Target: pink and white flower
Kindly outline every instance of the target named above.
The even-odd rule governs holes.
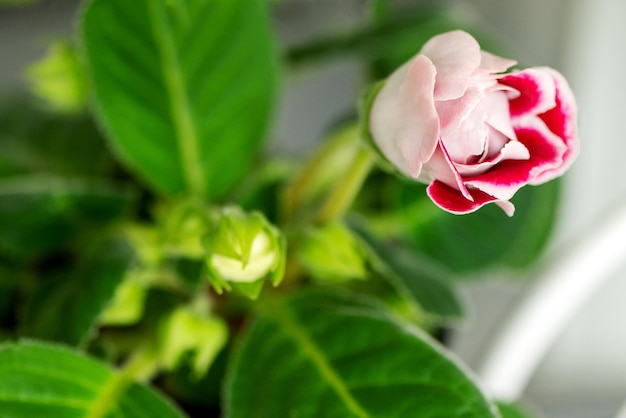
[[[472,212],[493,201],[511,217],[515,206],[508,200],[525,184],[537,185],[562,175],[572,163],[578,152],[575,99],[564,77],[553,69],[542,67],[503,73],[517,62],[481,51],[477,41],[465,31],[452,31],[431,38],[416,56],[392,74],[376,96],[370,110],[369,127],[372,139],[383,155],[402,173],[418,181],[429,184],[426,192],[436,204],[447,211],[458,214]]]

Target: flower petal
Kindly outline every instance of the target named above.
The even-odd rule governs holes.
[[[497,155],[492,158],[476,164],[455,164],[456,167],[461,176],[465,178],[478,175],[486,172],[490,169],[503,161],[510,160],[527,160],[531,157],[528,150],[520,141],[510,141],[505,144]]]
[[[486,113],[486,123],[503,134],[510,139],[516,139],[510,116],[508,98],[505,92],[500,90],[496,90],[489,93],[484,97]]]
[[[435,83],[436,69],[428,57],[418,56],[392,74],[378,94],[371,109],[369,126],[373,138],[383,155],[402,172],[411,177],[417,178],[421,171],[423,163],[429,160],[436,148],[439,136],[439,122],[434,103],[433,94]]]
[[[500,57],[485,51],[481,51],[481,61],[480,66],[478,72],[482,74],[501,73],[514,66],[518,62],[511,59]]]
[[[556,168],[544,171],[533,180],[530,184],[540,184],[557,177],[561,175],[570,167],[577,155],[579,150],[579,146],[577,134],[577,108],[574,96],[566,80],[561,74],[554,70],[549,68],[543,70],[550,74],[554,81],[556,90],[556,106],[539,116],[545,123],[551,131],[563,140],[567,148],[563,156],[563,163]]]
[[[510,202],[506,200],[501,200],[489,195],[478,189],[469,189],[473,200],[469,200],[464,198],[459,191],[452,188],[439,181],[435,181],[427,187],[427,194],[435,204],[445,210],[454,214],[465,214],[473,212],[485,205],[492,202],[496,203],[509,216],[514,215],[514,205]]]
[[[481,63],[480,45],[470,34],[460,30],[456,30],[435,36],[428,41],[419,52],[428,57],[433,63],[437,70],[435,93],[435,100],[447,100],[459,98],[465,93],[469,80]]]
[[[485,111],[481,93],[477,89],[469,88],[464,96],[458,99],[435,103],[440,117],[441,136],[447,152],[453,162],[466,163],[481,156],[485,148],[488,135],[487,127],[484,122],[485,118]],[[448,123],[445,127],[441,124],[442,120]]]
[[[524,185],[531,182],[539,175],[545,171],[559,167],[562,163],[562,158],[565,152],[565,146],[562,141],[547,128],[544,123],[537,118],[526,119],[524,125],[515,127],[516,134],[519,140],[528,150],[530,158],[526,160],[507,160],[502,162],[483,174],[466,179],[465,183],[468,187],[474,187],[502,200],[508,200]]]
[[[421,182],[429,183],[435,179],[460,192],[465,199],[471,200],[472,197],[465,186],[461,177],[449,155],[443,142],[441,140],[432,157],[428,162],[423,174],[419,179]]]
[[[513,117],[531,114],[536,115],[543,113],[555,107],[555,85],[552,76],[543,68],[533,68],[515,72],[503,76],[499,79],[499,83],[512,87],[520,92],[520,95],[510,100],[510,113]]]

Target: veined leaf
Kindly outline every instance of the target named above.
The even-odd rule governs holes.
[[[48,279],[46,283],[39,287],[27,306],[22,333],[27,336],[43,339],[50,339],[73,345],[87,345],[101,314],[114,297],[117,288],[124,278],[132,260],[132,250],[123,242],[112,241],[98,245],[75,271],[69,271],[55,278]]]
[[[490,404],[460,366],[435,342],[417,328],[393,320],[373,304],[335,294],[331,296],[318,292],[306,292],[293,297],[290,302],[268,301],[261,307],[262,315],[248,330],[234,359],[227,382],[226,401],[226,417],[235,418],[296,416],[300,418],[335,417],[408,417],[485,418],[497,416],[494,405]]]
[[[102,364],[77,352],[55,345],[31,342],[22,342],[15,344],[7,344],[0,346],[0,410],[3,418],[39,418],[43,417],[66,418],[181,418],[185,416],[160,395],[144,386],[132,382],[128,376],[114,371]]]
[[[81,21],[82,48],[91,78],[97,113],[119,157],[159,192],[172,195],[190,193],[197,196],[214,197],[224,193],[245,173],[258,150],[265,133],[272,107],[277,79],[277,62],[269,22],[266,2],[261,0],[92,0],[87,2]]]

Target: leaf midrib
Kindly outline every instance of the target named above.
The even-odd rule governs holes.
[[[149,15],[152,29],[158,48],[161,67],[167,93],[170,99],[170,111],[176,134],[176,140],[178,144],[181,167],[189,190],[194,196],[201,196],[205,194],[206,186],[201,163],[199,159],[200,153],[198,148],[199,140],[198,130],[192,114],[188,96],[186,90],[180,62],[177,55],[171,28],[166,19],[165,14],[159,11],[159,1],[148,1]]]
[[[290,311],[288,307],[281,303],[275,303],[273,304],[266,304],[262,307],[263,311],[269,315],[279,323],[283,329],[299,347],[324,379],[330,386],[341,400],[349,411],[359,418],[371,418],[369,414],[359,403],[353,396],[346,384],[317,345],[302,328]]]

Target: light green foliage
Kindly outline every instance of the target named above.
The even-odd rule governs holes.
[[[147,292],[146,286],[140,281],[135,279],[135,276],[132,271],[127,273],[125,279],[117,288],[109,304],[100,316],[99,321],[102,325],[131,325],[136,323],[141,319],[144,309]]]
[[[298,258],[309,272],[316,278],[322,281],[338,281],[354,279],[365,279],[368,274],[365,261],[365,254],[358,241],[347,227],[337,222],[318,227],[313,227],[304,232],[301,242],[298,248]]]
[[[224,347],[228,339],[228,327],[222,318],[211,315],[207,309],[191,309],[184,306],[173,311],[163,322],[160,332],[160,358],[166,370],[176,370],[185,354],[192,354],[192,368],[194,377],[198,379],[205,375],[217,355]]]
[[[81,17],[81,41],[92,84],[97,114],[102,122],[117,153],[124,162],[159,192],[170,195],[191,194],[204,197],[214,197],[223,194],[239,180],[255,158],[265,134],[273,104],[277,77],[277,62],[266,9],[266,2],[261,0],[198,0],[180,1],[152,0],[89,0]]]

